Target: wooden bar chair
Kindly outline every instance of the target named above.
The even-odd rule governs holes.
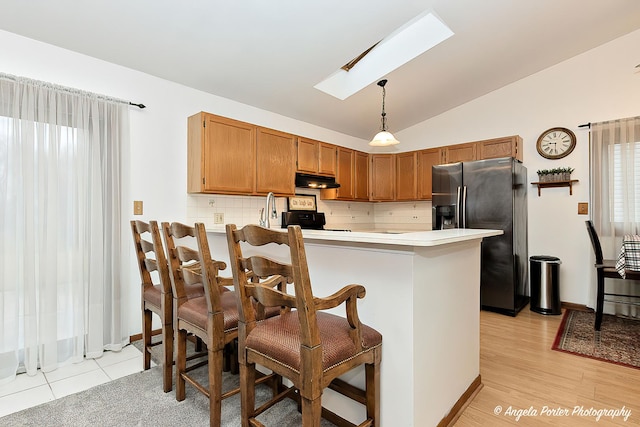
[[[636,281],[640,280],[640,272],[631,270],[625,270],[625,279],[621,276],[615,267],[617,260],[611,260],[603,259],[603,254],[601,244],[597,233],[591,220],[585,221],[595,256],[595,265],[597,273],[597,285],[596,314],[594,328],[596,331],[600,331],[602,322],[603,314],[604,302],[632,305],[640,305],[640,296],[636,295],[620,294],[616,293],[606,292],[605,287],[605,278],[624,280],[632,280]],[[620,297],[635,298],[631,301],[621,300]],[[612,296],[616,298],[608,298]]]
[[[328,387],[366,406],[366,419],[359,426],[379,426],[380,372],[382,335],[359,321],[356,300],[365,296],[365,288],[360,285],[348,285],[325,299],[313,296],[301,230],[299,226],[289,226],[287,232],[272,230],[255,225],[247,225],[238,230],[234,224],[228,224],[226,229],[235,290],[239,303],[239,351],[242,427],[263,426],[255,417],[287,396],[300,402],[303,427],[319,427],[321,416],[340,426],[355,426],[350,422],[320,406],[323,389]],[[260,407],[255,409],[255,387],[256,363],[290,380],[294,385]],[[257,248],[271,243],[289,246],[290,263],[279,262],[260,255]],[[362,364],[365,368],[365,390],[361,390],[337,377]],[[258,322],[252,309],[255,301],[266,307],[283,307],[281,315]],[[339,306],[345,302],[346,318],[331,314],[322,311]],[[287,293],[281,284],[292,281],[295,294]],[[259,283],[249,281],[249,273],[260,279]],[[243,255],[243,247],[252,253]],[[269,250],[263,247],[262,254]]]
[[[231,351],[238,334],[238,309],[235,293],[225,286],[233,286],[233,279],[219,276],[220,271],[226,269],[226,263],[212,260],[204,224],[197,223],[192,227],[177,222],[171,223],[163,222],[162,227],[165,238],[171,274],[171,281],[174,294],[174,329],[177,336],[176,377],[176,398],[179,402],[185,399],[185,384],[188,383],[209,398],[210,408],[210,426],[221,426],[221,401],[239,392],[239,387],[222,394],[222,374],[226,354],[230,372],[237,372],[237,352]],[[207,361],[193,364],[187,367],[187,337],[190,333],[203,341],[207,348]],[[189,372],[204,365],[208,363],[208,385],[201,384]],[[204,285],[204,296],[197,298],[185,298],[189,288]],[[259,382],[272,380],[275,376],[261,376]],[[278,315],[278,311],[271,310],[264,315]],[[272,382],[272,387],[276,387],[278,383]]]
[[[172,378],[174,347],[173,320],[173,295],[169,273],[169,269],[158,225],[156,221],[145,222],[141,221],[130,221],[141,281],[142,328],[143,344],[143,370],[150,369],[151,355],[151,348],[157,345],[162,345],[163,357],[163,388],[164,392],[172,391]],[[162,342],[152,343],[152,313],[158,315],[161,321],[162,329]],[[195,297],[204,295],[203,286],[190,288],[187,297]]]

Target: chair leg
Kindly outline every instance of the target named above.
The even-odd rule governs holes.
[[[302,396],[301,397],[302,423],[302,427],[320,427],[322,406],[321,404],[322,400],[321,395],[314,399],[304,398],[306,397]]]
[[[366,388],[366,411],[368,420],[373,420],[373,426],[379,426],[380,422],[380,404],[379,406],[380,398],[380,365],[377,361],[372,364],[365,364]]]
[[[597,298],[596,307],[595,330],[600,332],[602,320],[603,315],[604,293],[604,276],[601,270],[598,270],[597,275]]]
[[[146,370],[150,369],[151,356],[150,349],[152,334],[152,311],[143,309],[142,315],[143,343],[143,369]]]
[[[179,329],[177,336],[177,346],[176,367],[176,371],[175,375],[176,379],[176,401],[183,401],[185,398],[185,381],[182,375],[186,368],[186,355],[187,335],[187,331],[183,329]]]
[[[162,329],[163,335],[163,375],[163,389],[165,393],[172,390],[173,359],[174,353],[173,338],[173,327],[172,322],[168,324],[164,324]]]
[[[241,402],[241,421],[242,427],[250,427],[251,425],[249,420],[254,417],[255,409],[255,385],[256,373],[255,364],[248,364],[245,362],[241,362],[239,366]]]
[[[210,427],[219,427],[221,424],[221,405],[222,385],[223,349],[215,350],[209,347],[208,352],[208,369],[209,385]]]

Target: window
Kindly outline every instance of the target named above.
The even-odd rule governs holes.
[[[637,142],[621,144],[617,143],[610,146],[611,154],[610,153],[611,165],[610,172],[613,185],[611,194],[613,195],[610,203],[612,220],[618,223],[625,222],[625,216],[628,216],[627,220],[634,222],[640,222],[640,161],[636,161],[636,159],[640,160],[640,141]],[[623,149],[627,151],[626,162],[621,161],[623,160],[622,151]]]

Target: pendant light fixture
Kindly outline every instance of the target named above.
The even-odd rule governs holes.
[[[373,139],[369,144],[371,146],[389,146],[394,145],[400,143],[391,133],[387,131],[386,121],[385,104],[385,86],[388,80],[384,79],[378,82],[377,85],[382,87],[382,102],[381,125],[381,131],[375,135]]]

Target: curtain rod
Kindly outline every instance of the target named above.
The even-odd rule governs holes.
[[[145,104],[139,103],[135,103],[100,94],[90,92],[79,89],[64,86],[56,84],[24,77],[17,76],[0,72],[0,78],[5,79],[16,82],[18,81],[22,81],[39,86],[50,87],[55,89],[77,94],[79,93],[88,95],[97,96],[104,99],[117,102],[121,102],[123,103],[128,102],[129,105],[136,106],[142,109],[146,108]]]
[[[585,127],[589,128],[591,127],[591,123],[590,122],[588,123],[579,125],[578,127],[581,128]]]

